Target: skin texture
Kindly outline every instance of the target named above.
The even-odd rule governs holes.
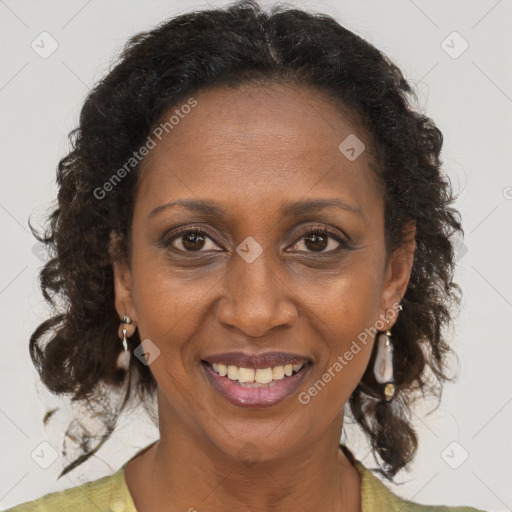
[[[307,510],[356,511],[361,510],[359,474],[338,447],[343,423],[343,408],[363,374],[371,354],[370,342],[305,406],[296,397],[313,385],[347,350],[360,333],[386,315],[405,293],[413,261],[414,240],[386,259],[384,236],[384,202],[372,169],[369,150],[351,162],[337,148],[349,134],[355,134],[369,149],[371,141],[344,111],[323,95],[304,87],[277,85],[245,85],[234,89],[212,88],[194,96],[198,105],[153,149],[144,161],[134,209],[130,264],[114,264],[116,308],[121,321],[125,313],[133,319],[128,335],[138,328],[142,340],[150,339],[161,353],[149,366],[158,384],[160,441],[126,466],[126,480],[138,511],[196,509],[200,511],[244,510],[273,511]],[[276,406],[252,409],[237,407],[218,394],[209,383],[199,362],[208,354],[239,350],[256,351],[279,350],[308,355],[314,362],[299,391]],[[284,203],[322,198],[341,199],[361,210],[361,215],[334,207],[285,218],[279,210]],[[172,207],[147,218],[153,208],[180,199],[210,200],[228,211],[225,219]],[[178,237],[165,248],[160,242],[166,231],[184,226],[209,230],[203,243],[194,242],[199,250],[186,252],[184,237]],[[310,227],[331,227],[342,237],[350,237],[350,250],[333,251],[341,245],[333,237],[319,247],[302,235]],[[252,264],[244,260],[235,250],[250,235],[264,251]],[[258,462],[250,465],[245,452],[249,442],[258,447]]]

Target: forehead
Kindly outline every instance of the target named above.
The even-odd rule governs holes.
[[[144,160],[140,170],[137,207],[147,210],[174,199],[196,197],[232,202],[237,205],[270,206],[272,202],[286,197],[293,199],[323,195],[342,195],[344,199],[351,199],[364,209],[364,203],[375,200],[378,192],[374,173],[371,169],[370,142],[368,135],[356,124],[354,114],[312,88],[286,85],[258,85],[249,84],[234,88],[213,88],[194,95],[195,104],[194,108],[180,108],[191,102],[186,99],[168,111],[162,118],[164,123],[174,116],[172,126],[168,124],[154,147]],[[355,147],[356,159],[352,158],[353,153],[344,153],[346,145]],[[366,148],[357,156],[364,144]]]

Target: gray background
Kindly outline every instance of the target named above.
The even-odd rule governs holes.
[[[396,493],[421,503],[455,505],[468,504],[491,511],[512,510],[511,465],[512,388],[510,384],[512,308],[510,219],[512,211],[511,141],[512,71],[510,59],[512,6],[510,1],[400,1],[292,2],[297,6],[329,14],[388,54],[416,86],[423,107],[444,133],[444,166],[460,194],[456,205],[462,212],[466,237],[460,249],[456,281],[462,286],[465,296],[461,313],[456,320],[452,343],[460,358],[459,382],[446,386],[440,408],[428,415],[426,405],[417,410],[413,419],[419,434],[420,448],[410,472],[402,472],[398,480],[404,485],[390,486]],[[129,1],[26,1],[0,0],[0,35],[3,51],[0,67],[1,135],[2,139],[0,209],[2,232],[0,306],[2,314],[1,403],[0,413],[2,476],[0,487],[0,503],[3,508],[112,473],[133,454],[158,436],[157,430],[143,414],[125,416],[112,439],[98,453],[96,458],[56,482],[64,462],[53,457],[59,449],[67,417],[61,416],[44,429],[42,415],[58,400],[42,389],[28,355],[28,339],[33,330],[49,313],[36,284],[37,273],[44,261],[26,224],[29,214],[36,224],[56,195],[55,167],[68,148],[67,133],[76,125],[79,109],[91,85],[108,71],[109,64],[129,36],[195,6],[222,5],[227,2]],[[347,427],[347,443],[367,466],[374,466],[367,444],[355,428]],[[44,52],[51,49],[52,40],[39,35],[46,30],[58,44],[57,50],[45,59],[31,47],[45,38]]]

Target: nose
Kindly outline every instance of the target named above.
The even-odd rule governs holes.
[[[292,291],[271,267],[265,257],[262,255],[249,264],[240,257],[225,277],[224,295],[217,305],[217,319],[219,323],[238,328],[250,337],[260,337],[272,329],[282,326],[290,327],[295,323],[298,317],[298,313],[292,298]]]

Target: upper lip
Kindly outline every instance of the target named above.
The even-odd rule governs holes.
[[[255,369],[282,366],[289,364],[297,364],[310,362],[309,357],[295,353],[279,352],[273,351],[257,354],[253,354],[246,352],[233,352],[212,354],[202,359],[208,363],[212,363],[223,364],[227,366],[231,365],[239,367]]]

